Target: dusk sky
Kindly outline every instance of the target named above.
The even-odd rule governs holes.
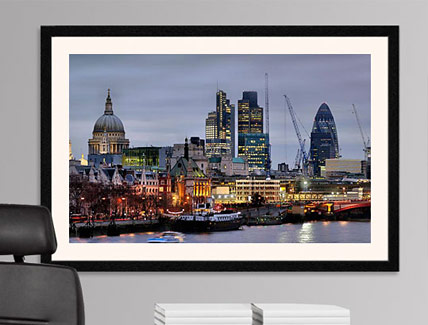
[[[144,146],[170,146],[176,143],[184,143],[184,138],[194,136],[205,138],[205,122],[208,112],[215,110],[217,83],[237,109],[237,101],[242,98],[242,91],[257,90],[259,106],[265,107],[264,98],[264,73],[269,73],[270,139],[272,147],[272,165],[275,170],[278,163],[285,161],[293,166],[298,147],[297,139],[289,113],[285,108],[283,93],[289,97],[296,113],[309,134],[318,108],[324,101],[329,105],[337,125],[340,152],[343,158],[364,159],[363,144],[355,117],[352,111],[352,104],[356,105],[365,134],[370,136],[370,55],[70,55],[70,136],[74,156],[80,159],[82,152],[87,158],[88,150],[88,139],[92,137],[93,124],[103,113],[108,88],[110,88],[114,114],[122,120],[131,147]],[[299,125],[302,136],[306,139],[306,149],[309,153],[310,140],[303,127]]]

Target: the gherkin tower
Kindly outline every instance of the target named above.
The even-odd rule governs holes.
[[[311,143],[310,150],[312,169],[315,176],[321,176],[321,166],[325,166],[325,159],[339,158],[339,150],[337,130],[334,118],[329,107],[325,102],[319,108],[315,117],[311,134]]]

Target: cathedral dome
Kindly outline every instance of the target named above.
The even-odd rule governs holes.
[[[105,109],[104,114],[96,120],[94,127],[93,132],[125,132],[123,124],[121,120],[117,116],[113,114],[111,97],[110,96],[110,88],[108,91],[108,96],[106,100]]]
[[[124,127],[122,122],[117,116],[113,115],[114,114],[108,115],[105,114],[100,117],[97,120],[94,126],[93,132],[125,132]]]

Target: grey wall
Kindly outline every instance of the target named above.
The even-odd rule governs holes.
[[[153,302],[227,302],[274,301],[336,304],[352,308],[353,325],[378,325],[427,324],[428,293],[427,179],[427,52],[428,48],[427,3],[412,1],[316,1],[224,1],[132,1],[65,1],[28,1],[0,1],[0,202],[38,204],[40,200],[39,150],[40,108],[40,44],[39,25],[70,24],[299,24],[389,24],[400,25],[401,77],[400,100],[401,110],[400,149],[401,215],[401,272],[396,274],[354,273],[222,273],[80,273],[84,292],[88,324],[151,324]]]

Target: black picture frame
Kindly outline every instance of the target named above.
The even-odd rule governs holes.
[[[394,26],[41,26],[41,204],[51,210],[52,150],[51,88],[52,84],[51,74],[52,70],[51,43],[53,37],[104,37],[177,36],[225,36],[229,37],[244,36],[330,37],[388,37],[388,43],[388,153],[388,260],[376,261],[53,261],[51,256],[42,256],[42,262],[66,265],[73,267],[80,271],[215,271],[224,272],[247,271],[251,272],[268,271],[272,272],[281,271],[327,272],[348,271],[356,272],[365,271],[375,272],[384,271],[399,271],[399,26]]]

